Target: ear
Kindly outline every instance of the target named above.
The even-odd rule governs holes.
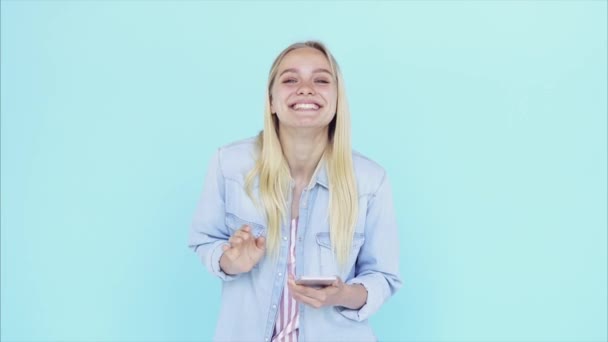
[[[276,114],[276,111],[274,107],[273,102],[272,96],[270,96],[269,99],[270,106],[270,110],[272,114]]]

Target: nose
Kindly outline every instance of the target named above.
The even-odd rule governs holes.
[[[304,81],[303,81],[297,91],[297,94],[300,95],[314,95],[315,92],[314,89],[308,82]]]

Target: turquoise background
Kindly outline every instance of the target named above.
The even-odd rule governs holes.
[[[212,277],[187,247],[187,234],[210,156],[218,146],[256,134],[261,127],[266,75],[275,56],[291,42],[313,38],[326,42],[342,66],[352,113],[353,146],[385,167],[391,177],[400,228],[403,287],[371,320],[380,340],[409,341],[607,341],[607,1],[323,2],[1,1],[1,340],[8,341],[196,341],[212,339],[219,307],[220,281]]]

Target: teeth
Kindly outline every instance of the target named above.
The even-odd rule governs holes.
[[[298,109],[318,109],[319,107],[318,105],[311,103],[298,103],[294,105],[293,108],[297,110]]]

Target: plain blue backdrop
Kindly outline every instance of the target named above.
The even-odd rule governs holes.
[[[400,228],[402,288],[371,320],[379,339],[395,341],[607,341],[607,1],[254,2],[72,1],[1,1],[1,341],[202,341],[211,340],[219,307],[220,281],[211,276],[187,246],[187,234],[209,159],[218,146],[256,134],[262,126],[265,81],[273,58],[291,42],[315,38],[326,43],[342,66],[352,113],[354,147],[385,167],[391,177]]]

